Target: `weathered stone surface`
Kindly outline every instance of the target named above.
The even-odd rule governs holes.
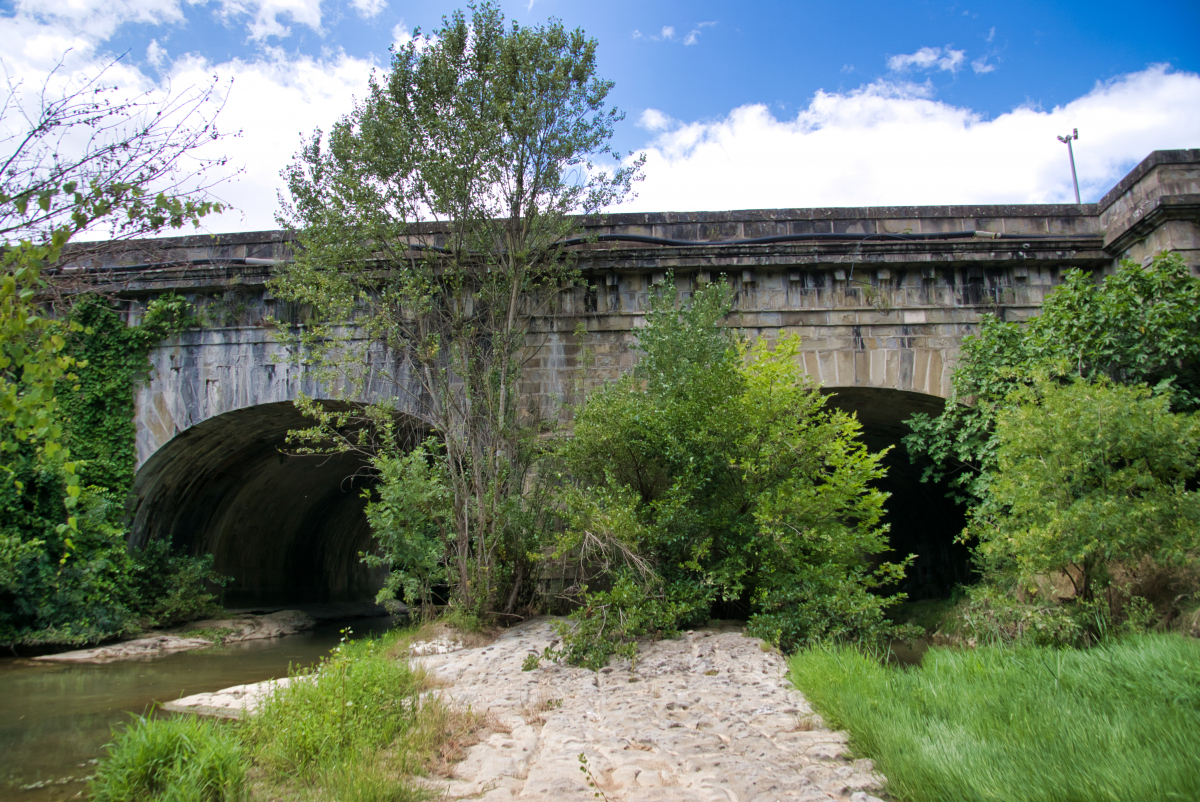
[[[211,693],[202,693],[189,696],[164,704],[163,708],[171,712],[186,713],[224,718],[241,718],[247,715],[252,715],[259,705],[278,688],[286,687],[290,682],[289,677],[271,681],[235,686]]]
[[[784,800],[843,800],[875,802],[883,781],[869,760],[854,760],[846,750],[846,734],[828,729],[786,677],[785,659],[755,638],[745,637],[738,626],[691,631],[677,639],[643,645],[635,665],[619,660],[598,672],[552,664],[524,672],[525,659],[558,642],[549,619],[538,619],[507,630],[488,646],[467,649],[449,637],[413,645],[413,659],[446,685],[438,692],[445,701],[486,714],[490,729],[486,740],[469,748],[449,781],[434,783],[452,799],[525,799],[592,800],[594,792],[581,768],[581,753],[596,785],[611,802],[657,802],[661,800],[765,802]],[[234,718],[250,715],[276,687],[288,683],[283,679],[186,697],[163,706],[170,711]]]
[[[317,620],[307,613],[296,610],[283,610],[267,614],[245,614],[227,618],[195,621],[176,630],[149,637],[135,639],[84,650],[77,650],[42,656],[33,659],[54,662],[83,663],[106,663],[126,660],[151,659],[178,652],[206,648],[213,645],[213,641],[204,637],[188,636],[189,632],[200,630],[225,630],[223,641],[229,643],[286,636],[316,627]]]
[[[859,799],[853,795],[882,787],[869,761],[850,759],[844,734],[826,729],[801,694],[786,680],[784,659],[734,628],[697,630],[678,639],[644,645],[635,666],[616,662],[598,673],[554,664],[522,672],[524,659],[556,641],[549,620],[535,620],[507,631],[488,647],[413,658],[449,685],[442,692],[448,700],[488,714],[496,730],[483,742],[471,748],[446,786],[450,798],[592,800],[594,795],[579,767],[582,753],[599,788],[609,800],[741,800],[745,801]]]
[[[179,630],[182,635],[197,629],[220,630],[233,630],[223,638],[226,643],[279,637],[313,629],[318,623],[314,617],[305,612],[297,610],[284,610],[260,615],[246,614],[229,618],[200,620],[186,625]]]
[[[69,651],[56,654],[40,656],[32,659],[50,662],[77,663],[91,663],[100,664],[126,660],[141,660],[152,659],[178,652],[210,647],[214,643],[206,639],[195,637],[189,638],[171,634],[165,634],[116,643],[90,649]]]

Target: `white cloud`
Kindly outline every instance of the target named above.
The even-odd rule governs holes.
[[[386,0],[351,0],[351,3],[362,18],[367,19],[371,19],[378,15],[387,5]]]
[[[1083,193],[1094,199],[1110,188],[1131,166],[1155,149],[1200,147],[1200,75],[1171,71],[1161,64],[1097,86],[1087,94],[1049,112],[1023,106],[993,119],[931,98],[927,86],[881,82],[843,93],[818,92],[794,120],[776,120],[764,105],[743,105],[718,122],[674,123],[651,140],[640,196],[618,211],[670,211],[831,206],[1070,202],[1073,198],[1069,166],[1055,135],[1079,127],[1076,158]],[[670,119],[642,113],[642,125]]]
[[[327,131],[334,122],[352,109],[354,97],[364,96],[368,78],[376,63],[339,53],[328,59],[315,59],[270,48],[264,57],[251,61],[235,60],[216,65],[202,59],[177,60],[169,78],[176,87],[195,84],[214,73],[234,81],[219,122],[223,130],[243,129],[241,138],[219,142],[219,149],[229,156],[231,166],[244,167],[246,171],[232,182],[218,188],[217,193],[238,208],[206,223],[205,228],[214,231],[258,230],[278,228],[274,218],[277,207],[276,194],[282,183],[279,173],[316,127]]]
[[[991,72],[996,69],[996,65],[988,63],[987,56],[971,61],[972,70],[977,74],[982,74]]]
[[[892,56],[887,59],[887,67],[894,72],[900,72],[915,68],[922,70],[930,70],[935,69],[955,73],[965,59],[965,50],[955,50],[947,46],[946,48],[922,47],[916,53]]]
[[[690,30],[683,43],[686,46],[694,45],[698,43],[699,37],[702,33],[704,28],[715,26],[718,23],[715,21],[705,21],[697,23],[696,27]]]
[[[994,40],[996,31],[995,27],[991,27],[985,41],[990,43]]]
[[[631,35],[634,40],[648,40],[657,42],[666,41],[671,42],[678,41],[677,31],[674,26],[668,25],[662,27],[658,34],[644,34],[638,29],[633,30]],[[716,25],[716,21],[707,21],[699,23],[686,34],[682,41],[683,45],[688,46],[697,44],[704,28]]]
[[[291,29],[280,19],[285,16],[289,17],[292,23],[305,25],[315,31],[321,31],[321,0],[220,0],[219,15],[227,20],[253,17],[247,26],[252,39],[262,41],[272,37],[282,38],[290,35]],[[373,0],[364,0],[369,3]]]
[[[661,131],[677,126],[677,121],[657,109],[646,108],[640,116],[638,122],[638,126],[651,131]]]
[[[146,61],[156,68],[160,68],[168,56],[166,49],[159,45],[157,41],[152,39],[146,50]]]
[[[394,45],[398,48],[406,45],[414,38],[402,18],[393,28],[392,33],[392,40]]]
[[[363,97],[374,61],[352,57],[338,50],[319,59],[290,53],[281,48],[265,47],[254,59],[214,63],[192,53],[169,60],[165,49],[154,40],[146,50],[146,62],[164,66],[161,81],[123,60],[107,70],[102,82],[118,87],[119,95],[130,96],[145,92],[160,96],[170,87],[176,93],[207,85],[213,75],[233,83],[217,122],[221,131],[243,130],[242,137],[222,139],[205,147],[207,157],[229,156],[228,174],[242,167],[245,172],[215,189],[215,194],[237,209],[204,221],[206,231],[228,231],[274,229],[281,169],[287,165],[305,137],[318,127],[326,130],[341,116],[351,110],[354,96]],[[0,16],[0,42],[21,44],[4,48],[3,68],[13,80],[23,82],[22,91],[34,94],[49,78],[52,93],[99,70],[112,59],[102,51],[104,37],[79,25],[78,21],[23,11],[10,17]],[[152,3],[129,2],[113,4],[87,0],[65,0],[76,4],[83,15],[116,9],[97,30],[106,33],[143,13],[154,14]],[[262,2],[243,13],[277,15],[284,3]],[[173,20],[169,0],[159,0],[159,20]],[[319,24],[319,17],[292,16],[294,22]],[[46,2],[46,6],[61,10],[67,6]],[[51,76],[60,60],[63,65]]]
[[[123,24],[130,22],[155,25],[179,23],[184,20],[180,0],[16,0],[14,17],[35,21],[43,26],[52,26],[62,31],[86,36],[91,39],[106,40]]]

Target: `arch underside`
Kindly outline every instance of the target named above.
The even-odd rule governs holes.
[[[913,600],[948,596],[956,585],[969,582],[972,578],[968,548],[953,541],[966,524],[963,509],[946,497],[947,487],[944,483],[925,483],[920,481],[925,463],[914,464],[901,440],[911,431],[904,422],[914,414],[923,413],[933,416],[940,414],[944,406],[943,398],[922,393],[884,388],[861,387],[824,387],[824,391],[831,394],[830,404],[856,414],[863,427],[860,437],[872,452],[891,447],[883,462],[888,474],[876,486],[891,494],[883,522],[890,526],[889,536],[893,550],[887,559],[900,560],[912,553],[917,555],[899,588]]]
[[[359,555],[372,548],[372,536],[365,517],[362,490],[370,484],[360,456],[345,454],[328,457],[290,457],[282,451],[288,431],[312,425],[288,401],[250,407],[221,414],[177,434],[140,468],[134,486],[136,504],[130,544],[136,548],[159,538],[192,555],[213,554],[217,571],[233,579],[225,590],[225,605],[235,607],[360,600],[372,597],[383,581],[384,571],[365,567]],[[943,399],[921,393],[872,387],[827,387],[831,405],[856,413],[863,426],[862,439],[873,452],[892,446],[884,461],[889,473],[878,486],[891,494],[884,522],[889,524],[894,559],[917,554],[901,589],[914,599],[946,596],[956,585],[971,580],[967,548],[953,542],[965,523],[961,509],[945,496],[945,486],[920,482],[922,466],[913,464],[900,440],[909,430],[904,421],[919,411],[935,415],[942,411]]]
[[[134,489],[136,503],[130,544],[137,548],[152,540],[166,539],[176,548],[194,555],[212,553],[217,571],[233,579],[225,590],[225,605],[234,608],[310,602],[350,601],[371,598],[382,582],[383,574],[362,564],[359,554],[372,548],[361,492],[370,480],[359,475],[364,462],[356,455],[290,457],[281,451],[288,431],[313,425],[289,401],[255,406],[221,414],[179,433],[148,459],[138,472]]]

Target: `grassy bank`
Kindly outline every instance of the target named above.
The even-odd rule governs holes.
[[[213,721],[188,716],[136,719],[116,737],[100,767],[89,791],[94,802],[129,802],[153,799],[168,802],[214,802],[279,799],[339,802],[407,802],[439,797],[427,778],[448,774],[448,766],[486,723],[479,716],[450,708],[428,693],[432,683],[403,658],[414,633],[396,631],[378,639],[345,641],[319,667],[293,672],[294,681],[278,689],[251,719],[235,722]]]
[[[971,650],[931,648],[919,668],[890,668],[850,647],[803,650],[791,659],[791,678],[830,724],[849,731],[855,750],[873,759],[888,779],[888,792],[902,802],[977,800],[1087,802],[1114,800],[1195,800],[1200,794],[1200,642],[1175,635],[1132,636],[1083,651],[1030,647],[987,647]]]

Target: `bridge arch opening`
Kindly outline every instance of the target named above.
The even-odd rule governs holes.
[[[177,434],[141,465],[136,478],[131,547],[162,539],[192,555],[213,554],[217,571],[233,579],[225,589],[225,605],[233,608],[370,599],[381,585],[386,572],[364,566],[358,555],[373,548],[361,491],[372,482],[359,455],[289,456],[281,452],[288,431],[312,425],[288,401],[244,408],[218,415]]]
[[[901,439],[911,431],[904,422],[915,413],[940,414],[944,406],[944,399],[923,393],[875,387],[828,387],[824,390],[831,394],[830,405],[856,414],[863,427],[860,437],[873,452],[892,446],[884,461],[888,475],[876,485],[890,494],[884,522],[890,525],[891,552],[887,559],[901,559],[910,554],[918,555],[898,589],[908,594],[910,600],[949,597],[955,586],[973,581],[969,549],[954,541],[965,525],[964,509],[946,496],[948,488],[944,483],[925,483],[920,480],[925,465],[912,462]]]

